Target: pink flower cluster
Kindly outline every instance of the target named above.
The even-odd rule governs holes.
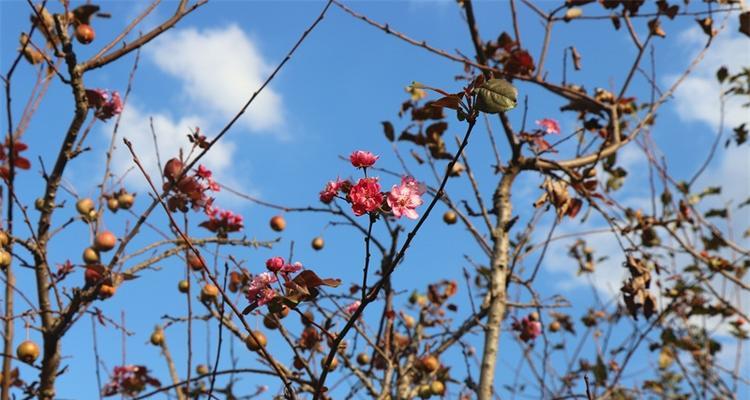
[[[183,162],[176,158],[172,158],[165,164],[164,171],[164,177],[169,181],[164,184],[165,191],[171,184],[175,184],[172,194],[167,203],[171,211],[179,210],[187,213],[189,205],[195,211],[202,209],[207,213],[211,209],[213,202],[213,198],[208,195],[208,191],[217,192],[221,189],[218,183],[213,180],[211,171],[201,164],[195,171],[193,175],[187,175],[180,177],[184,167]]]
[[[134,397],[145,389],[146,385],[150,385],[156,387],[160,387],[161,383],[156,379],[150,376],[148,370],[145,366],[131,365],[115,366],[110,381],[104,387],[102,391],[102,396],[113,396],[119,394],[129,397]]]
[[[255,276],[250,283],[246,293],[246,296],[251,305],[256,306],[263,306],[275,298],[276,292],[270,285],[278,281],[278,278],[273,274],[269,272],[264,272]]]
[[[351,187],[351,182],[337,178],[335,181],[329,181],[326,185],[323,191],[320,192],[320,201],[326,204],[330,204],[340,191],[341,192],[347,193]]]
[[[535,121],[536,124],[541,127],[541,128],[545,134],[560,134],[560,128],[559,124],[555,119],[545,118],[540,120]]]
[[[275,274],[280,273],[286,275],[300,271],[302,269],[302,265],[299,261],[292,264],[286,262],[282,257],[277,256],[271,258],[266,261],[266,268]]]
[[[512,329],[520,333],[520,339],[526,342],[532,341],[541,334],[541,323],[535,319],[534,320],[530,314],[519,321],[518,320],[514,321],[512,325]]]
[[[201,164],[196,171],[196,176],[200,179],[204,181],[204,186],[206,190],[210,190],[214,192],[219,192],[220,188],[219,184],[213,180],[212,175],[212,171],[211,171],[203,165]]]
[[[201,223],[200,226],[205,228],[212,232],[217,233],[217,236],[222,237],[226,237],[228,233],[240,231],[243,227],[243,217],[228,210],[222,210],[210,204],[205,207],[205,213],[210,219]]]
[[[122,112],[123,106],[119,93],[116,91],[108,91],[101,89],[86,89],[86,95],[89,106],[95,110],[95,117],[105,121],[116,115],[118,115]]]
[[[410,219],[418,218],[416,208],[423,204],[422,196],[425,192],[424,186],[411,177],[403,177],[400,184],[393,186],[390,192],[382,193],[379,178],[366,176],[353,183],[347,180],[336,179],[335,181],[329,181],[320,193],[320,201],[328,205],[341,193],[345,195],[344,199],[351,204],[353,213],[358,216],[377,212],[390,213],[397,218],[404,216]],[[359,150],[352,153],[349,158],[354,167],[365,169],[374,165],[379,157],[369,152]]]
[[[348,194],[348,199],[352,205],[352,209],[355,215],[359,216],[378,210],[383,202],[383,195],[381,192],[381,188],[377,178],[362,178],[353,186],[351,188]]]

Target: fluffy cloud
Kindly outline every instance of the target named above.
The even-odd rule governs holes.
[[[185,95],[190,102],[209,112],[209,117],[216,117],[226,121],[237,113],[253,93],[259,88],[271,69],[260,53],[256,44],[235,24],[223,28],[198,30],[194,28],[189,28],[168,32],[155,41],[151,46],[146,47],[146,53],[159,69],[180,81]],[[277,131],[283,127],[284,114],[282,108],[282,97],[268,86],[256,99],[239,122],[252,131]]]
[[[747,38],[735,32],[733,26],[730,32],[724,32],[715,39],[705,57],[694,71],[681,85],[675,93],[675,108],[680,118],[686,121],[704,122],[714,129],[718,129],[720,118],[720,111],[717,105],[721,89],[716,77],[716,71],[722,66],[727,66],[731,72],[750,65],[750,53],[747,46]],[[748,110],[741,107],[742,99],[735,98],[729,100],[726,105],[725,120],[726,127],[731,128],[743,122],[750,122],[748,115]],[[704,33],[697,28],[687,30],[681,34],[679,40],[689,48],[701,49],[705,45],[706,37]],[[670,76],[667,81],[672,82],[678,77]]]
[[[191,146],[186,136],[197,127],[206,128],[208,124],[198,116],[186,116],[176,119],[166,113],[158,113],[148,114],[131,102],[125,107],[120,123],[120,136],[129,139],[133,144],[134,150],[149,174],[158,186],[160,176],[158,167],[157,154],[151,132],[150,118],[152,118],[162,164],[170,158],[178,156],[181,148],[186,156]],[[228,171],[236,146],[230,141],[218,141],[200,162],[217,174],[218,179],[229,179]],[[119,144],[113,155],[113,172],[119,176],[135,166],[129,151],[126,146]],[[139,171],[131,171],[127,178],[128,183],[144,189],[147,184]]]

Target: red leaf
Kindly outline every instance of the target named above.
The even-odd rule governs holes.
[[[14,163],[15,167],[26,170],[30,169],[31,165],[29,160],[23,157],[19,157],[14,160]]]

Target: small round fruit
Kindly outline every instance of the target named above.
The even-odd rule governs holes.
[[[561,326],[560,322],[556,321],[552,321],[549,326],[550,331],[553,332],[557,332],[560,330]]]
[[[275,313],[276,317],[280,319],[287,317],[290,311],[288,307],[284,305],[283,304],[281,310]]]
[[[79,43],[86,45],[90,43],[94,40],[95,36],[95,31],[90,25],[86,24],[79,24],[75,31],[75,36]]]
[[[372,362],[374,368],[378,370],[385,370],[387,366],[387,363],[385,359],[382,355],[378,354],[377,353]]]
[[[34,342],[29,340],[25,340],[17,347],[16,354],[20,360],[26,363],[31,364],[37,359],[40,354],[40,349],[38,345]]]
[[[278,328],[279,327],[279,323],[278,322],[271,314],[267,314],[263,319],[263,324],[266,328],[270,330],[274,330]]]
[[[211,284],[207,284],[202,288],[200,297],[202,301],[206,302],[211,301],[217,298],[219,293],[218,289],[215,285]]]
[[[188,256],[187,259],[188,264],[192,270],[197,271],[201,271],[205,262],[203,258],[198,256],[191,252]]]
[[[327,368],[329,372],[335,370],[337,367],[339,362],[336,356],[331,361],[330,366],[329,364]],[[325,368],[327,357],[325,357],[321,359],[321,365],[324,369]]]
[[[314,250],[318,251],[324,248],[324,241],[322,237],[315,237],[312,241],[311,245]]]
[[[4,247],[8,245],[10,241],[9,238],[9,237],[5,231],[0,231],[0,246]]]
[[[431,385],[421,385],[418,390],[418,394],[420,398],[425,399],[429,399],[432,395]]]
[[[198,364],[196,368],[196,373],[199,375],[205,375],[209,373],[209,367],[204,364]]]
[[[84,275],[85,281],[87,284],[92,285],[96,283],[102,278],[102,274],[95,268],[91,267],[87,267],[86,266]]]
[[[100,258],[99,253],[97,250],[92,247],[87,247],[83,252],[82,257],[85,264],[96,264],[100,262]]]
[[[258,351],[261,347],[265,347],[267,343],[267,338],[261,331],[255,330],[245,338],[245,343],[248,349],[252,351]]]
[[[119,209],[119,202],[116,197],[115,199],[113,196],[113,198],[109,198],[107,202],[107,206],[110,211],[115,212]]]
[[[163,330],[159,329],[156,329],[152,334],[150,338],[150,342],[155,346],[159,346],[163,343],[164,339],[164,335]]]
[[[12,261],[12,257],[10,253],[4,250],[0,249],[0,268],[6,268],[10,266]]]
[[[76,206],[78,213],[84,216],[88,216],[89,214],[95,207],[93,200],[89,198],[82,198],[77,201]]]
[[[539,321],[539,316],[538,312],[533,312],[528,315],[530,316],[528,316],[531,321]]]
[[[438,359],[435,356],[429,355],[421,358],[419,364],[422,369],[427,372],[433,372],[438,370],[440,366]]]
[[[308,310],[303,313],[300,317],[300,319],[303,325],[308,326],[306,325],[311,325],[314,320],[314,314],[310,311]]]
[[[410,329],[414,327],[416,323],[415,318],[407,314],[403,314],[403,318],[404,324],[407,328],[411,328]]]
[[[125,210],[129,209],[133,206],[135,197],[131,194],[126,192],[122,192],[118,197],[117,200],[120,208],[125,209]]]
[[[445,386],[443,382],[436,380],[437,381],[433,381],[430,385],[431,393],[434,395],[438,396],[442,396],[445,392]]]
[[[104,299],[107,298],[111,297],[115,294],[116,290],[113,286],[106,284],[102,284],[104,285],[101,285],[98,292],[100,297]]]
[[[282,216],[278,215],[273,217],[272,217],[270,221],[270,226],[274,231],[279,232],[283,231],[286,226],[286,222],[285,220]]]
[[[299,369],[303,369],[304,367],[304,363],[302,359],[298,357],[295,357],[293,363],[294,368]]]
[[[40,197],[35,200],[35,208],[39,211],[44,211],[45,207],[45,203],[44,199]]]
[[[189,289],[190,286],[189,281],[185,280],[181,280],[178,284],[178,290],[182,293],[187,293]]]
[[[88,214],[84,216],[85,219],[89,221],[94,221],[98,219],[98,213],[96,209],[91,209]]]
[[[454,225],[457,221],[457,216],[455,212],[450,210],[444,213],[443,218],[444,222],[449,225]]]
[[[364,353],[359,353],[356,358],[357,363],[361,366],[369,365],[370,361],[370,357],[368,354]]]
[[[181,173],[183,168],[183,164],[180,160],[176,158],[172,158],[165,164],[164,169],[164,176],[172,182],[177,179]]]
[[[109,231],[102,231],[97,234],[95,238],[94,244],[94,248],[100,251],[108,251],[113,249],[117,243],[117,239],[113,233]]]

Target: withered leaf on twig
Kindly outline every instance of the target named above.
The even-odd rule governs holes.
[[[648,23],[649,30],[652,35],[657,36],[664,38],[666,37],[666,33],[665,32],[661,26],[661,24],[658,18],[651,19]]]
[[[382,121],[382,122],[384,133],[387,139],[392,142],[395,140],[394,128],[392,124],[388,121]]]
[[[750,37],[750,11],[745,11],[739,15],[739,32],[740,32]]]
[[[582,66],[582,59],[581,55],[576,48],[577,47],[571,46],[570,49],[573,62],[574,68],[577,71],[581,70]]]

